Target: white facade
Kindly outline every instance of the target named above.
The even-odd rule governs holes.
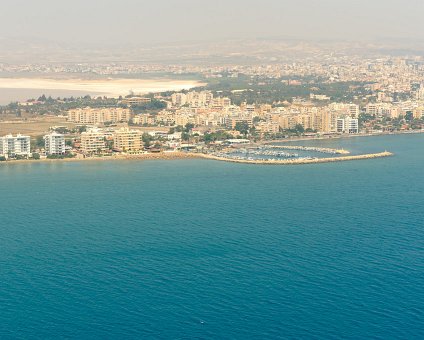
[[[17,136],[9,135],[0,138],[0,155],[5,156],[28,156],[31,154],[30,149],[30,137],[19,134]]]
[[[61,134],[56,133],[52,133],[44,136],[45,146],[46,153],[49,155],[61,155],[65,154],[66,150],[65,149],[66,145],[65,144],[65,139],[63,135]]]
[[[337,132],[344,133],[359,133],[359,123],[358,119],[349,117],[344,117],[346,118],[338,118],[336,124]]]

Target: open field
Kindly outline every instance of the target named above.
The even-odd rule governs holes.
[[[72,128],[75,127],[75,124],[66,122],[66,118],[49,116],[50,117],[45,117],[33,118],[26,120],[14,120],[0,121],[0,136],[2,136],[10,133],[15,134],[19,133],[31,136],[33,137],[45,134],[51,126],[64,126]]]

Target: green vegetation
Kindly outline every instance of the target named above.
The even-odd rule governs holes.
[[[73,98],[75,97],[63,98],[53,98],[43,95],[37,99],[39,100],[31,99],[27,101],[32,105],[24,106],[19,106],[18,103],[11,103],[5,106],[1,107],[1,112],[4,114],[12,114],[19,116],[23,114],[29,115],[62,114],[71,109],[82,108],[89,106],[94,108],[99,107],[113,107],[124,106],[119,104],[119,100],[114,98],[101,97],[93,98],[87,95],[88,96]]]
[[[135,115],[136,114],[146,113],[146,111],[155,111],[157,112],[166,108],[167,104],[163,101],[152,99],[152,101],[151,102],[138,105],[134,105],[130,107]]]
[[[152,136],[147,133],[143,133],[142,138],[142,142],[143,140],[144,146],[145,148],[149,148],[151,146],[151,142],[155,139]]]
[[[63,155],[49,155],[48,154],[47,159],[59,159],[74,158],[75,156],[75,155],[70,153],[66,153]]]
[[[205,133],[203,137],[204,142],[207,144],[217,141],[221,141],[232,138],[232,135],[228,133],[228,132],[224,130],[220,130],[212,133]]]
[[[44,136],[37,136],[35,142],[35,147],[38,148],[44,148],[45,146],[45,141],[43,137]]]
[[[249,130],[249,124],[246,122],[237,122],[235,126],[235,130],[239,131],[242,134],[246,136],[248,134]]]
[[[290,85],[287,78],[274,78],[254,77],[245,75],[241,75],[237,78],[229,78],[225,77],[221,78],[208,79],[208,86],[196,90],[209,90],[215,93],[213,95],[229,97],[235,105],[239,105],[244,102],[251,104],[271,104],[286,101],[291,102],[294,97],[310,100],[310,93],[329,96],[331,101],[354,102],[359,98],[372,93],[365,89],[366,82],[337,82],[331,83],[327,82],[323,79],[307,77],[297,77],[301,85]],[[316,101],[317,104],[325,104],[327,101]]]

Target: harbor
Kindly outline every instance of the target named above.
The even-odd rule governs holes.
[[[296,154],[292,154],[273,152],[266,151],[262,153],[254,150],[241,156],[233,153],[223,152],[218,152],[207,154],[199,154],[201,157],[214,160],[241,163],[252,164],[275,165],[293,165],[310,164],[323,163],[338,162],[379,158],[393,156],[393,153],[386,151],[378,153],[372,153],[356,155],[333,157],[312,157],[310,156],[300,157]],[[321,148],[307,147],[298,147],[303,149],[304,148],[317,152]],[[327,153],[334,154],[341,150],[327,149]],[[279,158],[266,158],[266,156],[272,156],[281,157]],[[349,154],[349,151],[344,150],[343,154]],[[290,147],[291,149],[296,147]]]

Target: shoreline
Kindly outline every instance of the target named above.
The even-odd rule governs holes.
[[[139,78],[99,78],[95,79],[73,78],[53,79],[55,78],[28,78],[22,77],[10,78],[0,77],[0,90],[8,94],[0,97],[0,101],[6,105],[15,101],[24,101],[28,96],[33,98],[43,94],[47,96],[58,97],[91,95],[92,96],[106,96],[114,98],[126,95],[132,91],[136,94],[141,94],[154,93],[168,91],[177,91],[186,90],[205,85],[203,81],[199,80],[163,78],[137,79]]]
[[[393,156],[393,153],[386,151],[385,152],[369,154],[365,154],[350,156],[332,157],[305,159],[264,160],[252,160],[234,159],[222,157],[201,153],[176,152],[160,153],[151,153],[135,155],[125,155],[107,156],[80,158],[50,159],[43,159],[35,160],[31,159],[27,160],[16,160],[0,162],[0,165],[19,164],[50,163],[82,162],[105,161],[120,161],[125,160],[129,161],[154,160],[169,160],[192,159],[203,159],[236,163],[263,165],[302,165],[307,164],[330,163],[347,161],[371,159],[387,157]]]
[[[4,161],[0,162],[0,166],[3,164],[23,164],[46,163],[53,163],[82,162],[104,161],[145,160],[168,160],[187,159],[200,158],[198,153],[172,152],[163,152],[161,153],[152,153],[129,155],[100,156],[96,157],[76,158],[50,159],[45,158],[36,160],[34,159],[28,159],[16,160]]]

